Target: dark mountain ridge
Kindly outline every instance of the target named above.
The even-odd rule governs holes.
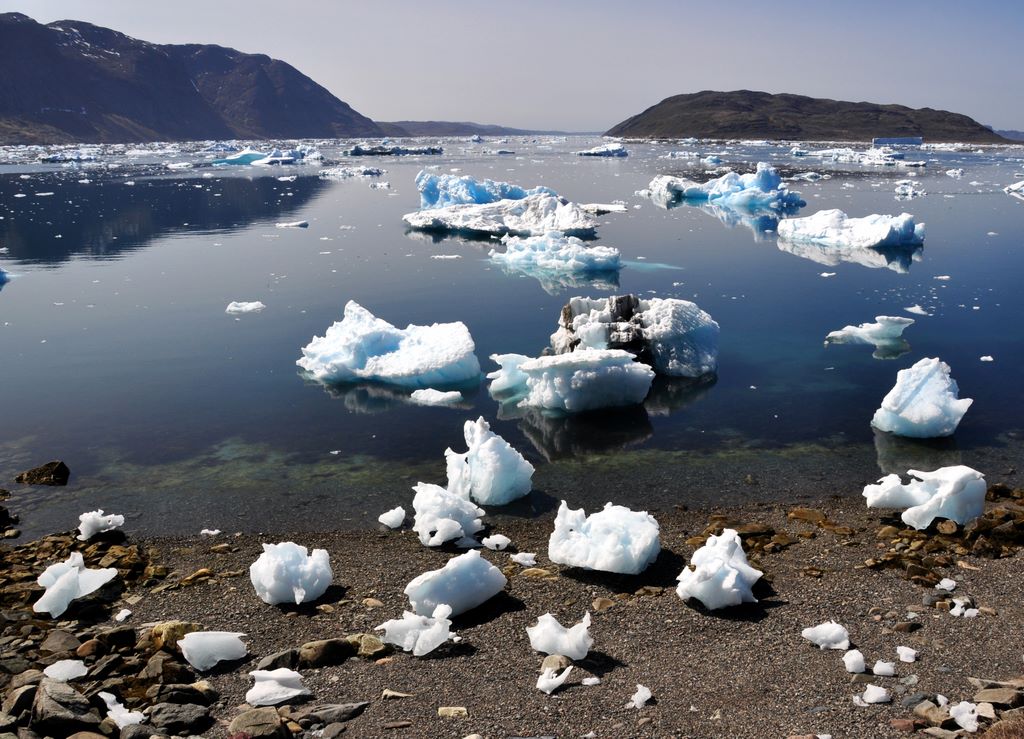
[[[499,136],[567,135],[573,135],[562,131],[521,129],[496,125],[467,122],[443,121],[406,121],[384,122],[377,121],[378,125],[384,130],[385,134],[392,137],[411,136]]]

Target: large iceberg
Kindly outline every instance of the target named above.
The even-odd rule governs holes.
[[[451,607],[451,615],[459,615],[483,603],[504,589],[507,579],[500,570],[483,558],[478,550],[472,550],[448,560],[443,568],[423,573],[409,582],[404,591],[408,597],[413,611],[421,616],[434,614],[438,605],[445,604]]]
[[[418,211],[404,215],[403,219],[411,228],[424,231],[455,232],[503,236],[507,234],[528,236],[545,234],[551,231],[559,231],[566,235],[588,237],[593,235],[597,225],[597,220],[577,203],[565,201],[556,196],[547,194],[536,194],[517,200],[500,200],[492,203],[455,205]]]
[[[488,423],[481,417],[476,421],[466,421],[464,425],[464,436],[469,450],[464,453],[456,453],[450,448],[445,451],[447,465],[448,491],[481,504],[501,506],[528,494],[532,488],[531,479],[535,469],[522,455],[500,436],[491,431]]]
[[[877,484],[865,486],[863,493],[868,507],[879,508],[906,508],[901,517],[904,523],[917,529],[926,529],[935,518],[946,518],[961,524],[965,524],[983,514],[987,488],[983,474],[967,466],[958,465],[927,472],[909,470],[908,474],[914,479],[904,486],[897,474],[886,475]]]
[[[958,385],[950,375],[950,367],[937,358],[924,358],[909,368],[898,372],[895,386],[883,399],[871,422],[873,427],[901,436],[920,438],[944,437],[952,435],[972,403],[972,399],[958,399]]]
[[[314,601],[326,592],[333,578],[327,551],[323,549],[314,549],[310,555],[306,547],[290,542],[283,542],[278,544],[263,544],[263,553],[250,566],[250,579],[258,597],[266,603],[273,605],[285,603],[299,604]]]
[[[33,611],[39,613],[48,613],[54,618],[62,615],[73,600],[91,594],[116,577],[118,571],[114,568],[98,569],[85,568],[83,556],[80,552],[72,552],[66,561],[51,565],[37,578],[37,584],[44,588],[45,592],[33,605]]]
[[[653,517],[644,511],[633,511],[626,507],[607,503],[603,510],[587,516],[584,509],[571,510],[563,499],[556,515],[554,530],[549,538],[548,556],[552,562],[582,568],[624,574],[639,574],[656,559],[660,551],[659,525]]]
[[[461,204],[485,204],[506,199],[518,200],[536,194],[558,195],[554,190],[541,186],[529,189],[505,182],[499,182],[488,179],[478,180],[470,176],[460,176],[445,174],[435,174],[426,170],[421,170],[414,181],[420,194],[422,209],[438,208]]]
[[[822,210],[808,217],[785,219],[779,223],[778,232],[780,239],[791,241],[808,242],[830,247],[864,249],[868,248],[921,245],[925,235],[925,224],[915,224],[913,216],[906,213],[896,216],[875,214],[859,218],[850,218],[841,209]]]
[[[543,283],[555,281],[564,275],[577,275],[586,278],[607,279],[611,282],[617,282],[617,273],[622,267],[619,249],[607,246],[587,246],[585,242],[575,237],[567,236],[560,232],[553,231],[543,235],[523,238],[507,236],[502,239],[505,251],[490,250],[489,255],[491,260],[501,265],[509,272],[518,272],[535,277]]]
[[[665,175],[655,177],[644,192],[652,201],[666,207],[675,201],[705,202],[742,211],[752,211],[762,209],[781,210],[785,211],[798,209],[806,204],[798,193],[789,191],[775,169],[767,163],[759,162],[754,173],[740,174],[730,172],[704,183],[698,183],[688,179]]]
[[[695,598],[710,610],[757,602],[752,593],[752,587],[763,573],[749,565],[738,533],[732,529],[725,529],[720,536],[710,535],[705,545],[696,550],[691,559],[692,569],[684,568],[678,578],[677,593],[681,599]]]
[[[400,329],[374,315],[353,300],[345,305],[343,320],[332,325],[322,337],[315,337],[302,351],[304,356],[295,362],[316,380],[327,383],[371,381],[417,388],[449,385],[478,379],[480,369],[472,336],[464,323],[458,322],[420,326],[411,324],[404,329]]]
[[[588,611],[580,622],[569,628],[563,627],[552,614],[547,613],[539,617],[536,625],[526,629],[532,649],[551,655],[561,655],[573,660],[580,660],[585,658],[594,641],[588,630],[592,622]]]
[[[628,150],[620,143],[615,142],[602,145],[599,145],[587,150],[575,151],[576,155],[587,157],[624,157],[628,156]]]
[[[406,651],[411,651],[414,656],[424,656],[449,640],[451,622],[448,617],[452,614],[452,607],[443,603],[436,606],[431,616],[423,616],[407,611],[403,612],[402,618],[390,620],[374,628],[384,632],[382,641],[393,644]]]
[[[830,332],[825,339],[825,344],[869,344],[875,347],[874,358],[889,359],[895,358],[909,351],[909,344],[902,337],[902,332],[916,321],[904,317],[876,316],[875,323],[863,323],[857,326],[849,325],[839,330]]]
[[[420,482],[413,488],[416,492],[413,500],[414,516],[413,530],[417,533],[422,544],[426,546],[439,546],[449,540],[465,540],[477,533],[483,528],[480,518],[486,512],[463,496],[436,485]]]

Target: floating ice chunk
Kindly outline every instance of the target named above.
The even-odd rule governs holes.
[[[753,584],[764,574],[749,565],[740,538],[735,530],[726,528],[720,536],[710,535],[705,545],[696,550],[690,560],[694,569],[684,568],[678,578],[677,593],[681,599],[695,598],[710,610],[757,602],[751,591]]]
[[[878,247],[919,245],[923,243],[925,232],[924,224],[915,224],[913,216],[905,213],[895,216],[873,214],[862,218],[850,218],[840,209],[820,211],[808,217],[785,219],[779,223],[778,232],[780,239],[792,241],[806,242],[835,247],[874,248]]]
[[[451,622],[448,618],[453,610],[449,605],[442,603],[435,607],[431,616],[423,616],[407,611],[403,612],[402,618],[390,620],[376,627],[375,630],[381,630],[385,632],[382,638],[384,642],[396,645],[405,651],[411,651],[414,656],[422,656],[429,653],[449,640]]]
[[[432,146],[409,147],[383,144],[377,145],[367,145],[357,144],[342,153],[347,156],[400,156],[423,155],[443,155],[443,148]]]
[[[289,541],[276,544],[263,544],[263,553],[250,566],[250,578],[257,595],[266,603],[271,604],[311,602],[323,595],[331,583],[333,576],[327,551],[323,549],[314,549],[310,555],[306,547]]]
[[[421,209],[437,208],[461,204],[485,204],[505,199],[519,200],[532,195],[543,194],[558,196],[556,192],[546,187],[536,187],[528,190],[506,182],[498,182],[488,179],[478,180],[472,177],[443,174],[436,174],[422,169],[414,179],[421,198]]]
[[[931,315],[924,308],[918,304],[903,308],[906,312],[927,317]]]
[[[103,586],[117,576],[117,570],[113,568],[101,569],[89,569],[85,567],[82,554],[74,551],[65,562],[50,565],[37,579],[37,583],[45,589],[44,593],[33,606],[33,611],[39,613],[45,612],[54,618],[62,615],[72,601],[90,594]]]
[[[188,633],[182,638],[178,640],[178,645],[184,657],[192,667],[202,672],[209,670],[222,661],[238,660],[246,656],[248,652],[246,645],[241,639],[247,635],[243,633],[215,631],[198,631]]]
[[[666,175],[655,177],[648,186],[649,196],[656,203],[665,207],[672,203],[681,201],[706,202],[727,208],[748,212],[760,209],[785,210],[802,208],[806,203],[798,193],[788,191],[774,167],[764,162],[759,162],[755,173],[741,174],[730,172],[704,183]]]
[[[507,548],[512,541],[506,536],[499,534],[495,534],[482,539],[482,544],[487,548],[493,551],[501,551]]]
[[[416,492],[413,500],[414,518],[413,530],[418,534],[421,543],[427,546],[438,546],[450,540],[471,537],[483,528],[480,518],[486,512],[469,500],[454,492],[450,492],[440,486],[420,482],[413,488]]]
[[[114,530],[124,525],[125,519],[123,515],[112,514],[104,515],[103,509],[85,513],[79,515],[79,534],[76,538],[80,541],[87,541],[97,534]]]
[[[825,344],[872,344],[876,349],[873,355],[877,358],[893,358],[902,354],[909,350],[909,345],[902,337],[902,332],[916,321],[908,318],[887,316],[876,316],[875,323],[863,323],[858,326],[849,325],[839,330],[830,332],[826,337]]]
[[[505,505],[529,493],[532,486],[531,479],[535,468],[504,439],[493,432],[482,415],[477,421],[466,421],[464,425],[464,437],[469,450],[461,455],[448,448],[445,452],[447,464],[448,490],[464,498],[473,500],[482,505]]]
[[[1013,197],[1024,200],[1024,179],[1008,186],[1002,189],[1005,193]]]
[[[403,220],[413,229],[428,231],[482,233],[502,236],[508,234],[525,236],[545,234],[556,230],[568,236],[592,236],[597,226],[597,220],[575,203],[565,202],[553,195],[537,194],[518,200],[501,200],[493,203],[457,205],[420,211],[404,215]]]
[[[654,517],[643,511],[637,512],[623,506],[607,503],[604,509],[587,517],[584,509],[571,510],[563,499],[556,515],[554,530],[549,538],[548,556],[552,562],[582,568],[624,574],[639,574],[656,559],[660,551],[659,525]]]
[[[890,677],[895,675],[895,663],[878,660],[872,667],[872,673],[877,676],[888,676]]]
[[[378,517],[378,521],[382,524],[392,529],[399,528],[405,520],[406,512],[401,505],[382,514]]]
[[[801,633],[802,637],[810,641],[822,649],[834,649],[849,650],[849,634],[845,627],[833,621],[828,621],[817,626],[803,629]]]
[[[521,552],[510,555],[510,560],[515,563],[527,567],[531,567],[536,566],[536,554],[528,552]]]
[[[509,272],[517,272],[535,277],[543,283],[564,275],[598,276],[604,273],[614,273],[622,268],[619,249],[607,246],[588,246],[581,240],[555,231],[543,235],[523,238],[506,236],[502,239],[506,251],[490,250],[489,255],[491,260],[501,265]]]
[[[452,607],[452,615],[458,615],[480,605],[504,589],[507,580],[500,570],[481,557],[479,550],[472,550],[448,560],[443,568],[423,573],[409,582],[404,591],[408,597],[413,611],[420,615],[432,614],[437,606],[443,603]]]
[[[897,646],[897,653],[900,661],[906,663],[911,663],[915,662],[919,653],[918,651],[906,646]]]
[[[979,358],[979,361],[984,362],[993,362],[994,360],[993,356],[988,355],[984,355]]]
[[[701,159],[701,163],[707,166],[716,166],[721,164],[722,160],[719,156],[715,155],[708,155]]]
[[[132,615],[132,611],[126,608],[120,610],[114,617],[115,622],[119,623],[123,622]]]
[[[626,708],[634,708],[639,709],[643,708],[652,697],[652,693],[650,689],[642,685],[638,684],[636,686],[636,691],[626,705]]]
[[[853,649],[846,652],[842,659],[847,672],[856,674],[865,672],[866,666],[864,656],[860,650]]]
[[[332,325],[323,337],[316,337],[302,350],[303,356],[296,363],[318,381],[332,383],[371,381],[419,388],[477,380],[480,373],[474,342],[465,324],[459,322],[421,326],[411,324],[402,330],[375,316],[354,301],[349,301],[345,307],[343,320]]]
[[[897,182],[894,191],[896,200],[908,200],[923,196],[927,194],[924,190],[919,187],[913,180],[902,180]]]
[[[310,691],[302,685],[302,677],[300,673],[287,668],[278,668],[273,670],[256,670],[249,673],[254,679],[254,685],[245,694],[245,702],[253,706],[270,706],[280,704],[301,696],[311,695]]]
[[[587,150],[577,151],[574,153],[579,156],[590,157],[624,157],[628,156],[628,150],[620,143],[615,142],[597,146]]]
[[[935,518],[945,518],[961,524],[965,524],[983,514],[985,497],[987,488],[983,474],[969,467],[958,465],[938,469],[932,472],[909,470],[908,474],[916,479],[903,486],[898,475],[891,474],[881,478],[877,484],[865,486],[863,493],[868,507],[883,508],[906,508],[901,517],[906,524],[920,530],[928,527]]]
[[[964,173],[964,169],[960,168],[951,168],[953,169],[946,170],[945,174],[950,177],[955,179],[959,179],[963,177]]]
[[[589,632],[591,619],[588,611],[581,621],[569,628],[563,627],[552,614],[547,613],[539,617],[536,625],[526,629],[532,649],[551,655],[562,655],[573,660],[579,660],[585,658],[594,641]]]
[[[410,397],[414,403],[427,406],[445,406],[460,402],[464,399],[460,391],[441,391],[430,388],[424,388],[413,391]]]
[[[979,727],[979,719],[976,704],[965,701],[949,707],[949,715],[959,727],[970,733],[977,732]]]
[[[552,668],[545,669],[538,679],[536,685],[537,688],[549,695],[566,681],[574,666],[569,665],[560,674],[556,674],[556,670]]]
[[[263,159],[267,157],[267,153],[258,151],[253,149],[246,148],[246,149],[226,157],[212,160],[211,164],[215,166],[222,165],[249,165],[256,161]]]
[[[295,221],[293,222],[285,222],[277,223],[276,227],[281,229],[286,228],[308,228],[309,224],[308,221]]]
[[[950,578],[943,578],[935,587],[939,590],[950,592],[954,591],[957,585],[956,581]]]
[[[594,215],[601,215],[611,213],[623,213],[628,212],[628,207],[623,201],[616,201],[611,203],[581,203],[580,206],[585,211]]]
[[[231,315],[239,315],[260,312],[266,308],[265,304],[260,301],[233,301],[227,305],[225,312]]]
[[[55,662],[45,668],[43,672],[46,677],[62,682],[67,682],[84,676],[88,673],[88,669],[82,660],[70,659],[63,659]]]
[[[870,684],[867,685],[861,698],[865,704],[874,704],[889,703],[891,700],[890,692],[885,688]]]
[[[897,435],[918,438],[944,437],[952,435],[973,401],[972,399],[958,399],[958,385],[951,377],[949,366],[937,358],[923,358],[910,368],[898,372],[895,386],[883,399],[871,422],[874,427]]]
[[[382,176],[386,171],[379,168],[363,166],[340,166],[336,167],[324,168],[319,171],[319,177],[323,179],[347,179],[355,177],[371,177]]]
[[[99,692],[98,695],[105,705],[107,710],[107,715],[116,725],[120,730],[127,726],[139,724],[145,722],[145,715],[141,712],[127,710],[117,699],[114,695],[108,692]]]

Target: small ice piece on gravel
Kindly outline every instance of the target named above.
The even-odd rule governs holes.
[[[919,653],[918,651],[906,646],[897,646],[897,651],[900,662],[911,663],[915,662]]]
[[[38,613],[45,612],[54,618],[64,613],[71,601],[86,596],[97,590],[117,576],[117,570],[113,568],[101,569],[89,569],[85,567],[82,554],[74,551],[65,562],[50,565],[37,579],[37,584],[44,588],[45,592],[33,606],[33,611]]]
[[[987,487],[983,474],[969,467],[958,465],[938,469],[932,472],[909,470],[908,474],[916,479],[904,485],[897,474],[891,474],[881,478],[877,484],[865,486],[863,493],[868,507],[887,508],[906,508],[901,517],[904,523],[919,530],[926,529],[935,518],[946,518],[964,525],[983,513]]]
[[[494,433],[485,419],[481,416],[475,421],[466,421],[464,425],[464,436],[468,449],[466,453],[457,453],[449,448],[444,451],[447,464],[448,490],[464,498],[473,500],[482,505],[505,505],[528,494],[532,487],[531,479],[535,468],[502,437]]]
[[[943,437],[952,435],[974,400],[966,398],[958,399],[958,383],[950,376],[950,367],[938,358],[923,358],[910,368],[898,371],[895,385],[883,399],[881,405],[872,418],[871,425],[882,431],[887,431],[900,436],[919,438]]]
[[[850,673],[863,673],[866,668],[864,656],[860,650],[853,649],[846,652],[842,658],[846,671]]]
[[[410,651],[417,657],[426,655],[449,640],[451,636],[449,617],[452,611],[450,606],[442,603],[436,606],[431,617],[423,616],[404,610],[401,619],[392,619],[374,628],[385,631],[381,641],[395,645],[406,651]]]
[[[976,704],[965,701],[961,702],[949,708],[949,715],[956,723],[960,727],[966,731],[972,733],[977,732],[979,727],[977,707]]]
[[[763,573],[749,565],[739,536],[734,529],[725,529],[720,536],[710,535],[705,545],[696,550],[691,559],[694,569],[684,568],[678,577],[677,593],[681,599],[695,598],[710,610],[758,602],[750,590]]]
[[[599,677],[587,677],[582,680],[582,685],[590,687],[598,685],[602,682]]]
[[[234,632],[212,631],[198,631],[189,633],[177,641],[182,654],[192,667],[202,672],[209,670],[221,661],[227,661],[241,659],[248,654],[247,646],[240,640],[247,634]]]
[[[79,516],[80,523],[78,528],[80,533],[76,538],[80,541],[87,541],[97,534],[114,530],[124,525],[125,519],[123,515],[112,514],[104,515],[103,509],[84,513]]]
[[[117,699],[113,694],[106,692],[99,692],[98,695],[105,704],[107,709],[107,715],[116,725],[120,730],[127,726],[140,724],[145,721],[145,715],[141,712],[127,710]]]
[[[413,501],[414,517],[413,529],[418,535],[421,543],[426,546],[439,546],[449,540],[471,537],[484,528],[480,518],[485,515],[485,511],[467,499],[438,485],[420,482],[412,488],[416,491]]]
[[[221,533],[221,529],[213,529],[205,528],[200,531],[200,535],[205,536],[216,536]]]
[[[132,611],[126,608],[119,611],[114,617],[115,622],[123,622],[132,615]]]
[[[944,578],[935,586],[937,590],[942,590],[948,592],[953,592],[957,585],[956,581],[950,578]]]
[[[634,708],[639,709],[643,708],[652,697],[652,693],[650,689],[640,684],[636,684],[636,691],[630,699],[630,701],[626,704],[626,708]]]
[[[588,611],[580,622],[569,628],[563,627],[550,612],[540,616],[536,625],[526,629],[533,649],[550,655],[562,655],[573,660],[579,660],[585,658],[594,641],[589,632],[591,619]]]
[[[876,676],[882,676],[891,677],[895,675],[895,663],[878,660],[872,668],[872,673]]]
[[[482,544],[487,548],[493,551],[501,551],[506,549],[512,541],[508,537],[501,534],[495,534],[482,539]]]
[[[82,660],[70,659],[57,660],[43,670],[44,676],[60,682],[66,682],[84,676],[89,672]]]
[[[545,669],[538,679],[536,685],[537,688],[549,695],[566,681],[573,667],[568,665],[560,674],[556,674],[556,670],[552,668]]]
[[[266,308],[265,304],[259,301],[231,301],[224,312],[230,315],[241,315],[260,312]]]
[[[549,538],[548,556],[551,561],[559,564],[622,574],[639,574],[655,561],[660,551],[659,526],[655,518],[644,511],[637,512],[623,506],[607,503],[603,510],[586,517],[585,509],[571,510],[563,499],[556,515],[554,530]]]
[[[504,589],[507,579],[500,571],[481,556],[479,550],[472,550],[448,560],[443,568],[423,573],[409,582],[404,591],[408,597],[413,611],[420,615],[431,615],[439,604],[446,603],[452,607],[452,615],[458,615],[483,603]]]
[[[291,700],[297,697],[311,694],[309,690],[303,686],[301,674],[287,668],[279,668],[272,670],[256,670],[249,673],[253,678],[255,682],[245,695],[245,702],[253,706],[268,706],[277,705]]]
[[[827,621],[816,626],[803,629],[801,633],[802,637],[810,641],[822,649],[834,649],[849,650],[849,635],[847,629],[834,621]]]
[[[430,406],[445,406],[460,402],[463,398],[461,392],[457,391],[441,391],[430,388],[416,390],[412,392],[410,397],[413,402],[419,405]]]
[[[970,600],[965,598],[954,598],[954,606],[950,611],[950,615],[955,617],[974,618],[979,615],[979,609],[970,606]]]
[[[537,565],[536,554],[529,552],[521,552],[510,555],[510,560],[525,567],[533,567]]]
[[[392,529],[399,528],[405,520],[406,512],[401,505],[382,514],[378,517],[378,521],[385,526]]]
[[[263,553],[250,567],[250,578],[257,594],[265,603],[271,604],[311,602],[322,596],[332,582],[333,576],[327,551],[323,549],[314,549],[310,555],[306,547],[289,541],[276,544],[263,544]]]
[[[887,703],[891,701],[890,692],[885,688],[871,684],[866,687],[861,697],[865,704],[872,704]]]
[[[945,707],[949,702],[947,697],[941,694],[936,694],[936,703],[941,707]]]

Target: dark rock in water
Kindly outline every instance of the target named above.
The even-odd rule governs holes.
[[[21,484],[38,485],[63,486],[67,484],[70,474],[69,468],[61,461],[53,461],[39,467],[23,472],[15,478],[15,482]]]
[[[100,718],[91,708],[89,701],[82,695],[65,683],[44,678],[38,686],[32,708],[32,726],[34,730],[53,736],[69,736],[77,731],[87,730],[99,726]]]
[[[193,733],[200,732],[207,728],[211,722],[209,710],[204,706],[192,704],[181,704],[161,703],[152,707],[149,715],[149,719],[152,726],[170,733],[188,732]]]
[[[287,739],[291,736],[276,709],[272,707],[266,707],[245,711],[232,720],[228,729],[230,736],[245,736],[251,739]]]

